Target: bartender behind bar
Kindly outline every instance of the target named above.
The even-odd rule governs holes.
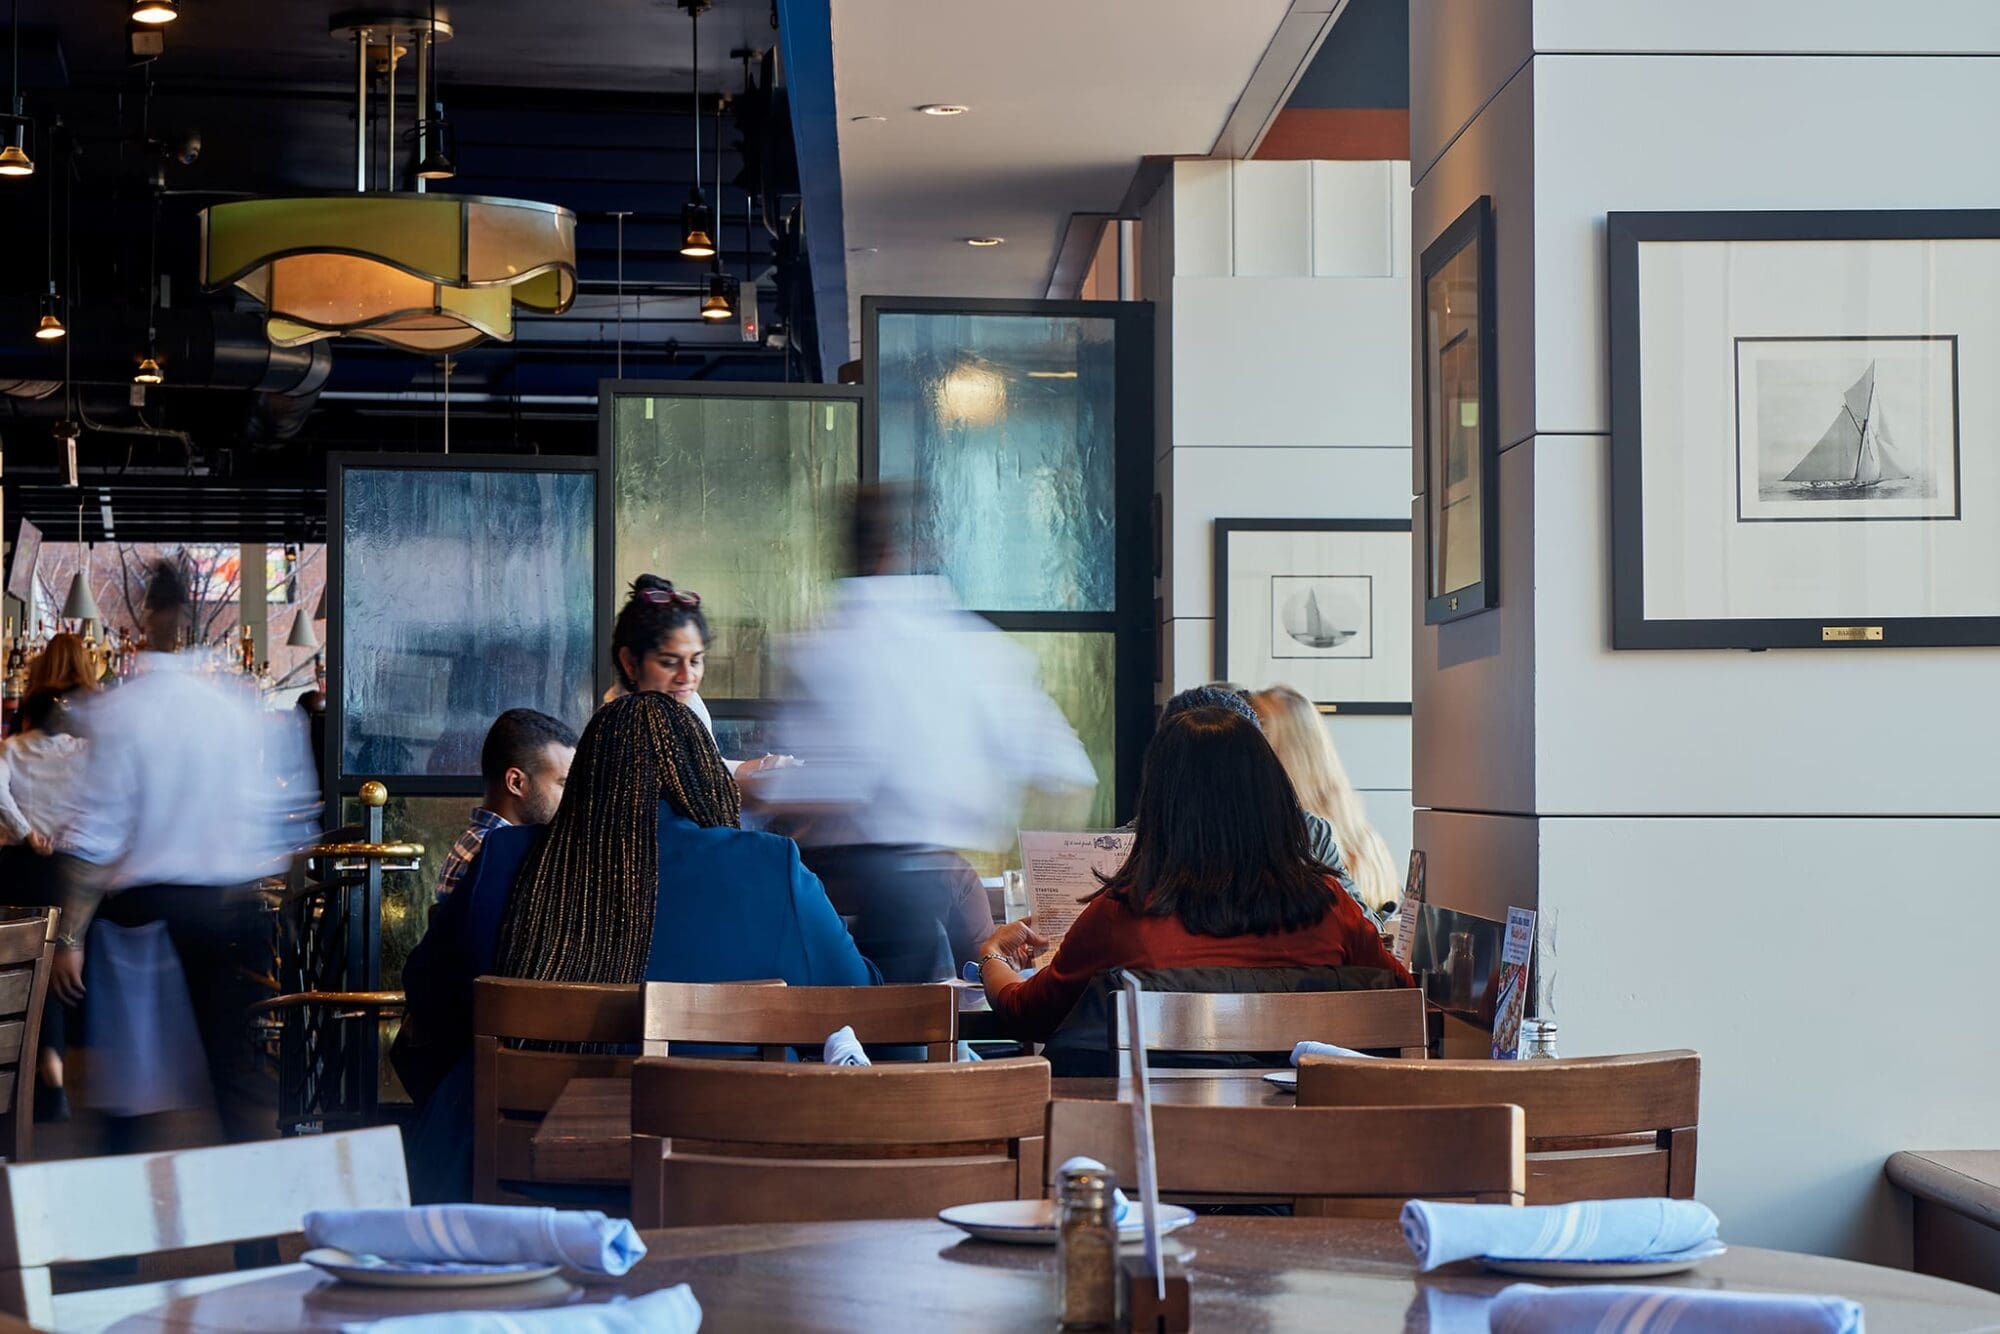
[[[833,611],[820,628],[789,645],[782,659],[789,705],[778,726],[782,747],[804,763],[758,775],[745,789],[798,841],[838,911],[853,920],[857,944],[891,982],[936,981],[972,958],[993,922],[977,873],[953,849],[1004,850],[1012,845],[1026,789],[1082,795],[1095,788],[1096,776],[1080,740],[1037,682],[1035,661],[980,618],[959,609],[945,580],[920,570],[909,529],[921,496],[911,487],[877,486],[858,491],[851,521],[850,577],[837,584]]]

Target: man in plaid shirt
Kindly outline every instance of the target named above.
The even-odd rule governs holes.
[[[481,770],[485,789],[482,804],[471,812],[469,827],[455,841],[443,865],[435,888],[439,901],[456,889],[489,832],[505,826],[547,824],[559,806],[577,741],[575,732],[555,717],[530,709],[518,708],[503,712],[489,729],[481,750]]]

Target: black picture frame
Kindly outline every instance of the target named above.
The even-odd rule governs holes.
[[[1836,212],[1802,211],[1610,212],[1606,218],[1610,415],[1612,648],[1617,650],[1814,648],[1851,650],[1896,647],[1950,647],[2000,644],[2000,615],[1947,617],[1816,616],[1789,618],[1650,618],[1645,607],[1645,535],[1642,308],[1640,302],[1640,246],[1651,243],[2000,240],[2000,210],[1861,210]],[[1954,386],[1965,376],[1956,337],[1950,338]],[[1743,520],[1740,486],[1727,503],[1732,519]],[[1955,488],[1953,514],[1932,521],[1967,522]],[[1881,337],[1915,336],[1919,330],[1883,330]],[[1962,439],[1964,425],[1954,417],[1953,432]],[[1814,336],[1801,330],[1797,342]],[[1959,453],[1953,448],[1955,478]]]
[[[969,607],[1001,631],[1108,631],[1114,635],[1114,809],[1118,822],[1129,820],[1136,804],[1144,753],[1156,723],[1153,683],[1161,629],[1153,623],[1154,389],[1156,342],[1154,308],[1151,302],[885,296],[862,297],[862,365],[866,368],[862,474],[866,481],[880,481],[880,322],[884,315],[977,315],[1104,319],[1114,324],[1113,518],[1114,522],[1113,610],[1109,612],[1013,612]]]
[[[1425,536],[1423,551],[1424,624],[1433,625],[1459,620],[1494,608],[1499,600],[1499,545],[1496,296],[1493,207],[1490,196],[1480,196],[1421,253],[1418,312],[1421,355],[1422,434],[1418,444],[1422,465]],[[1450,346],[1433,348],[1429,296],[1433,280],[1467,249],[1476,247],[1477,301],[1476,338],[1478,441],[1473,456],[1479,465],[1480,578],[1456,588],[1440,588],[1437,542],[1444,496],[1441,448],[1444,424],[1435,419],[1435,368]]]
[[[598,442],[597,458],[600,470],[597,517],[600,540],[596,610],[600,653],[595,662],[598,695],[607,694],[617,679],[609,648],[615,621],[627,594],[616,582],[616,509],[617,489],[615,443],[616,399],[629,397],[731,399],[854,403],[857,412],[856,475],[860,481],[868,481],[866,440],[869,409],[862,386],[829,383],[748,381],[625,380],[607,379],[599,381]],[[777,716],[777,700],[703,696],[702,701],[716,721],[757,721]]]
[[[1219,680],[1237,680],[1230,658],[1229,546],[1232,535],[1243,533],[1328,533],[1332,532],[1411,533],[1413,524],[1407,519],[1278,519],[1217,518],[1213,524],[1213,645],[1212,678]],[[1338,716],[1361,715],[1411,715],[1412,700],[1313,700],[1321,712]],[[1403,597],[1406,583],[1376,594],[1383,597]]]

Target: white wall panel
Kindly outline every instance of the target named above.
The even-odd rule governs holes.
[[[1312,275],[1316,277],[1396,277],[1398,222],[1402,222],[1403,249],[1407,251],[1407,216],[1398,214],[1396,195],[1407,195],[1407,165],[1382,161],[1323,161],[1308,163],[1311,173]],[[1401,189],[1397,184],[1397,166],[1403,167]]]
[[[1176,446],[1408,446],[1410,438],[1409,284],[1397,278],[1334,280],[1303,277],[1251,279],[1177,278],[1174,287],[1174,442]]]
[[[1386,790],[1362,790],[1361,795],[1368,820],[1387,845],[1399,887],[1405,882],[1409,852],[1412,846],[1414,813],[1408,791]]]
[[[1172,166],[1173,238],[1173,274],[1177,277],[1228,277],[1232,270],[1232,163],[1228,161],[1180,160]]]
[[[1157,692],[1158,702],[1163,702],[1174,693],[1213,681],[1213,621],[1209,618],[1177,618],[1168,620],[1164,662],[1167,676]]]
[[[1213,616],[1213,520],[1219,517],[1269,518],[1404,517],[1410,501],[1402,489],[1407,467],[1405,452],[1394,449],[1292,449],[1237,446],[1230,448],[1175,448],[1168,463],[1173,470],[1170,518],[1172,578],[1170,612],[1175,618]]]
[[[1412,757],[1411,717],[1407,715],[1377,715],[1341,714],[1326,718],[1328,729],[1350,778],[1358,789],[1406,790],[1411,787]]]
[[[1411,165],[1406,161],[1391,162],[1391,198],[1392,212],[1391,241],[1392,245],[1391,272],[1395,277],[1410,277],[1414,272],[1411,246],[1412,232],[1412,194]]]
[[[1536,52],[1827,53],[2000,53],[2000,7],[1986,0],[1820,0],[1677,0],[1667,5],[1651,0],[1535,0],[1533,33]]]
[[[1907,1226],[1881,1173],[1887,1155],[1905,1148],[1993,1148],[2000,1093],[2000,1029],[1990,1023],[1991,969],[1966,957],[1907,972],[1898,948],[1916,920],[1896,910],[1927,889],[1946,888],[1946,938],[1979,946],[2000,936],[2000,897],[1988,892],[2000,857],[2000,821],[1686,820],[1542,820],[1541,905],[1558,920],[1554,1007],[1564,1056],[1693,1047],[1704,1060],[1697,1193],[1720,1214],[1729,1241],[1908,1264]]]
[[[1274,161],[1239,161],[1232,164],[1232,275],[1239,277],[1303,277],[1312,274],[1313,164],[1308,161],[1278,160]]]

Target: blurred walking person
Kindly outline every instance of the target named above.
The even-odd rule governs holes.
[[[232,1141],[275,1134],[275,1090],[254,1049],[249,1012],[273,966],[271,934],[255,890],[259,878],[282,870],[291,851],[311,839],[319,791],[309,772],[305,736],[294,717],[264,714],[256,692],[236,676],[211,670],[200,655],[179,651],[192,607],[178,567],[161,561],[151,571],[144,602],[145,648],[128,683],[91,700],[78,719],[88,750],[89,803],[73,832],[73,854],[65,866],[64,905],[51,988],[71,1004],[84,996],[86,951],[112,939],[88,933],[93,917],[128,930],[162,923],[178,960],[224,1131]],[[140,978],[98,968],[92,971],[92,989],[142,985]],[[86,1021],[94,1040],[108,1007],[115,1023],[120,1010],[103,995]]]
[[[837,584],[833,610],[821,627],[789,645],[780,662],[787,679],[778,740],[801,764],[767,771],[744,783],[747,796],[793,827],[838,912],[855,919],[856,942],[890,982],[935,980],[971,960],[993,924],[983,886],[957,850],[1001,851],[1013,845],[1026,791],[1087,794],[1097,782],[1087,753],[1061,713],[1039,686],[1034,660],[980,618],[960,609],[944,579],[920,573],[908,526],[920,498],[911,487],[866,487],[856,495],[851,522],[850,577]]]

